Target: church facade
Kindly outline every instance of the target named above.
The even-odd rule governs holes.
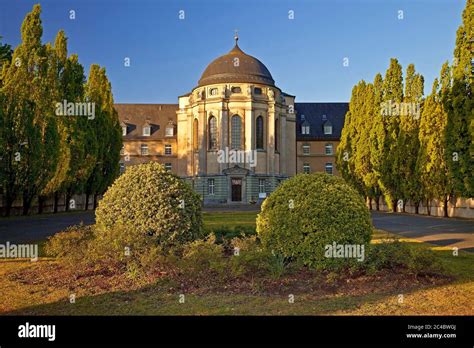
[[[178,104],[116,104],[122,128],[124,146],[122,150],[121,171],[125,170],[127,166],[152,161],[163,163],[167,169],[188,181],[197,192],[202,195],[205,204],[239,203],[252,203],[261,201],[277,187],[280,182],[300,172],[325,171],[331,174],[337,174],[335,166],[335,154],[348,105],[347,103],[295,103],[295,96],[286,93],[276,85],[271,74],[264,64],[241,50],[237,43],[232,50],[209,64],[193,90],[178,98]]]

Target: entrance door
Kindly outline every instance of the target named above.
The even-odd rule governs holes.
[[[232,178],[231,181],[231,199],[233,202],[242,201],[242,179],[238,178]]]

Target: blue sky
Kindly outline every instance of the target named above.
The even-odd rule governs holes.
[[[425,77],[425,92],[429,92],[434,78],[438,75],[443,62],[452,59],[456,31],[461,22],[461,15],[466,0],[181,0],[42,0],[43,42],[53,41],[58,29],[64,29],[69,39],[69,53],[77,53],[87,72],[93,62],[106,67],[116,102],[125,103],[177,103],[177,97],[190,91],[197,83],[207,64],[233,47],[234,28],[239,30],[239,45],[245,52],[258,58],[268,67],[277,85],[285,92],[296,95],[298,101],[348,101],[354,84],[363,79],[372,81],[377,72],[385,73],[391,57],[397,57],[404,68],[411,62]],[[20,41],[20,27],[25,15],[37,1],[0,0],[0,33],[4,41],[15,47]],[[124,57],[130,57],[131,67],[124,67]],[[77,12],[74,21],[69,18],[69,10]],[[185,20],[178,19],[180,9],[185,11]],[[349,58],[349,67],[342,66],[344,57]],[[287,13],[294,10],[294,19],[290,20]],[[398,19],[399,10],[403,11],[403,19]]]

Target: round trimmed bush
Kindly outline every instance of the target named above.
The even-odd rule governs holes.
[[[141,239],[148,245],[150,241],[165,248],[176,246],[201,238],[203,234],[201,208],[201,201],[199,195],[195,193],[189,185],[175,175],[168,171],[160,163],[152,162],[128,167],[125,173],[119,177],[107,191],[100,202],[96,212],[97,234],[103,233],[113,243],[117,243],[114,239],[114,230],[120,231],[124,229],[133,230],[134,238],[139,238],[136,242],[140,243]]]
[[[363,245],[366,251],[371,238],[372,228],[370,213],[359,193],[341,178],[323,173],[301,174],[283,182],[263,203],[257,219],[257,233],[264,247],[273,252],[295,260],[310,267],[323,269],[348,263],[348,259],[325,257],[326,245],[341,244],[356,244]]]

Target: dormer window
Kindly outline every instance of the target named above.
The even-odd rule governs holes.
[[[303,115],[301,115],[302,124],[301,127],[301,134],[304,135],[309,135],[310,133],[310,127],[309,123],[305,120],[305,116]]]
[[[254,89],[254,94],[257,95],[261,95],[262,93],[262,89],[257,87],[255,88]]]
[[[214,88],[210,89],[210,95],[213,96],[217,95],[218,94],[218,90],[217,88]]]
[[[170,123],[166,126],[165,131],[165,136],[168,137],[173,137],[174,135],[174,125],[171,123]]]
[[[310,126],[307,124],[303,124],[301,128],[301,131],[302,135],[309,135],[310,133]]]
[[[126,125],[122,125],[122,135],[125,136],[127,135],[127,127]]]
[[[332,124],[328,121],[324,123],[324,134],[327,135],[332,135],[333,133],[333,131]]]
[[[239,87],[232,87],[231,89],[232,93],[241,93],[241,88]]]
[[[143,136],[150,136],[151,132],[151,127],[149,125],[145,125],[143,128],[142,133]]]

